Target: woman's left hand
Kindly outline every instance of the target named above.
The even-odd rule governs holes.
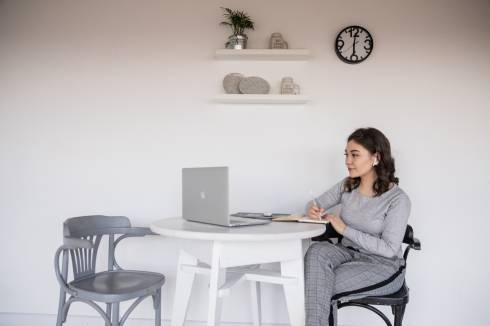
[[[325,217],[325,219],[329,221],[332,226],[339,234],[343,235],[346,225],[343,221],[339,216],[327,214]]]

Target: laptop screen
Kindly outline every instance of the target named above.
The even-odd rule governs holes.
[[[188,220],[221,225],[228,225],[229,221],[228,192],[228,167],[202,167],[198,168],[182,168],[182,215],[184,219]]]

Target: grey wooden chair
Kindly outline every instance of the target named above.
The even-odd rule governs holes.
[[[136,306],[147,297],[152,296],[155,313],[155,326],[161,326],[161,289],[165,281],[165,276],[158,273],[129,270],[123,270],[116,261],[114,253],[116,245],[122,240],[129,237],[138,237],[153,234],[149,228],[132,227],[128,218],[123,216],[110,216],[95,215],[70,218],[65,221],[63,227],[63,245],[56,251],[54,263],[56,276],[60,286],[60,293],[57,322],[56,326],[60,326],[65,322],[70,306],[73,302],[83,302],[94,308],[103,318],[107,326],[122,326]],[[96,272],[97,251],[103,235],[108,235],[108,271]],[[119,302],[136,299],[130,306],[121,318],[119,314]],[[69,255],[70,256],[73,270],[73,280],[68,282]],[[106,312],[95,302],[106,303]],[[71,295],[67,301],[66,294]],[[62,260],[60,265],[61,253]]]

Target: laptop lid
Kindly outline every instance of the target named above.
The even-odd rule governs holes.
[[[187,220],[213,224],[228,226],[229,222],[228,181],[228,167],[203,167],[199,168],[182,168],[182,217]]]

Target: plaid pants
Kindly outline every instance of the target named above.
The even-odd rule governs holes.
[[[403,264],[403,259],[390,259],[379,256],[362,253],[350,248],[345,247],[341,244],[334,244],[327,242],[314,243],[308,250],[305,259],[305,282],[306,326],[327,326],[330,312],[330,307],[332,296],[345,293],[349,297],[362,297],[372,295],[384,295],[394,293],[402,287],[404,279],[404,271],[391,282],[371,290],[363,292],[355,291],[385,281],[395,274]]]

